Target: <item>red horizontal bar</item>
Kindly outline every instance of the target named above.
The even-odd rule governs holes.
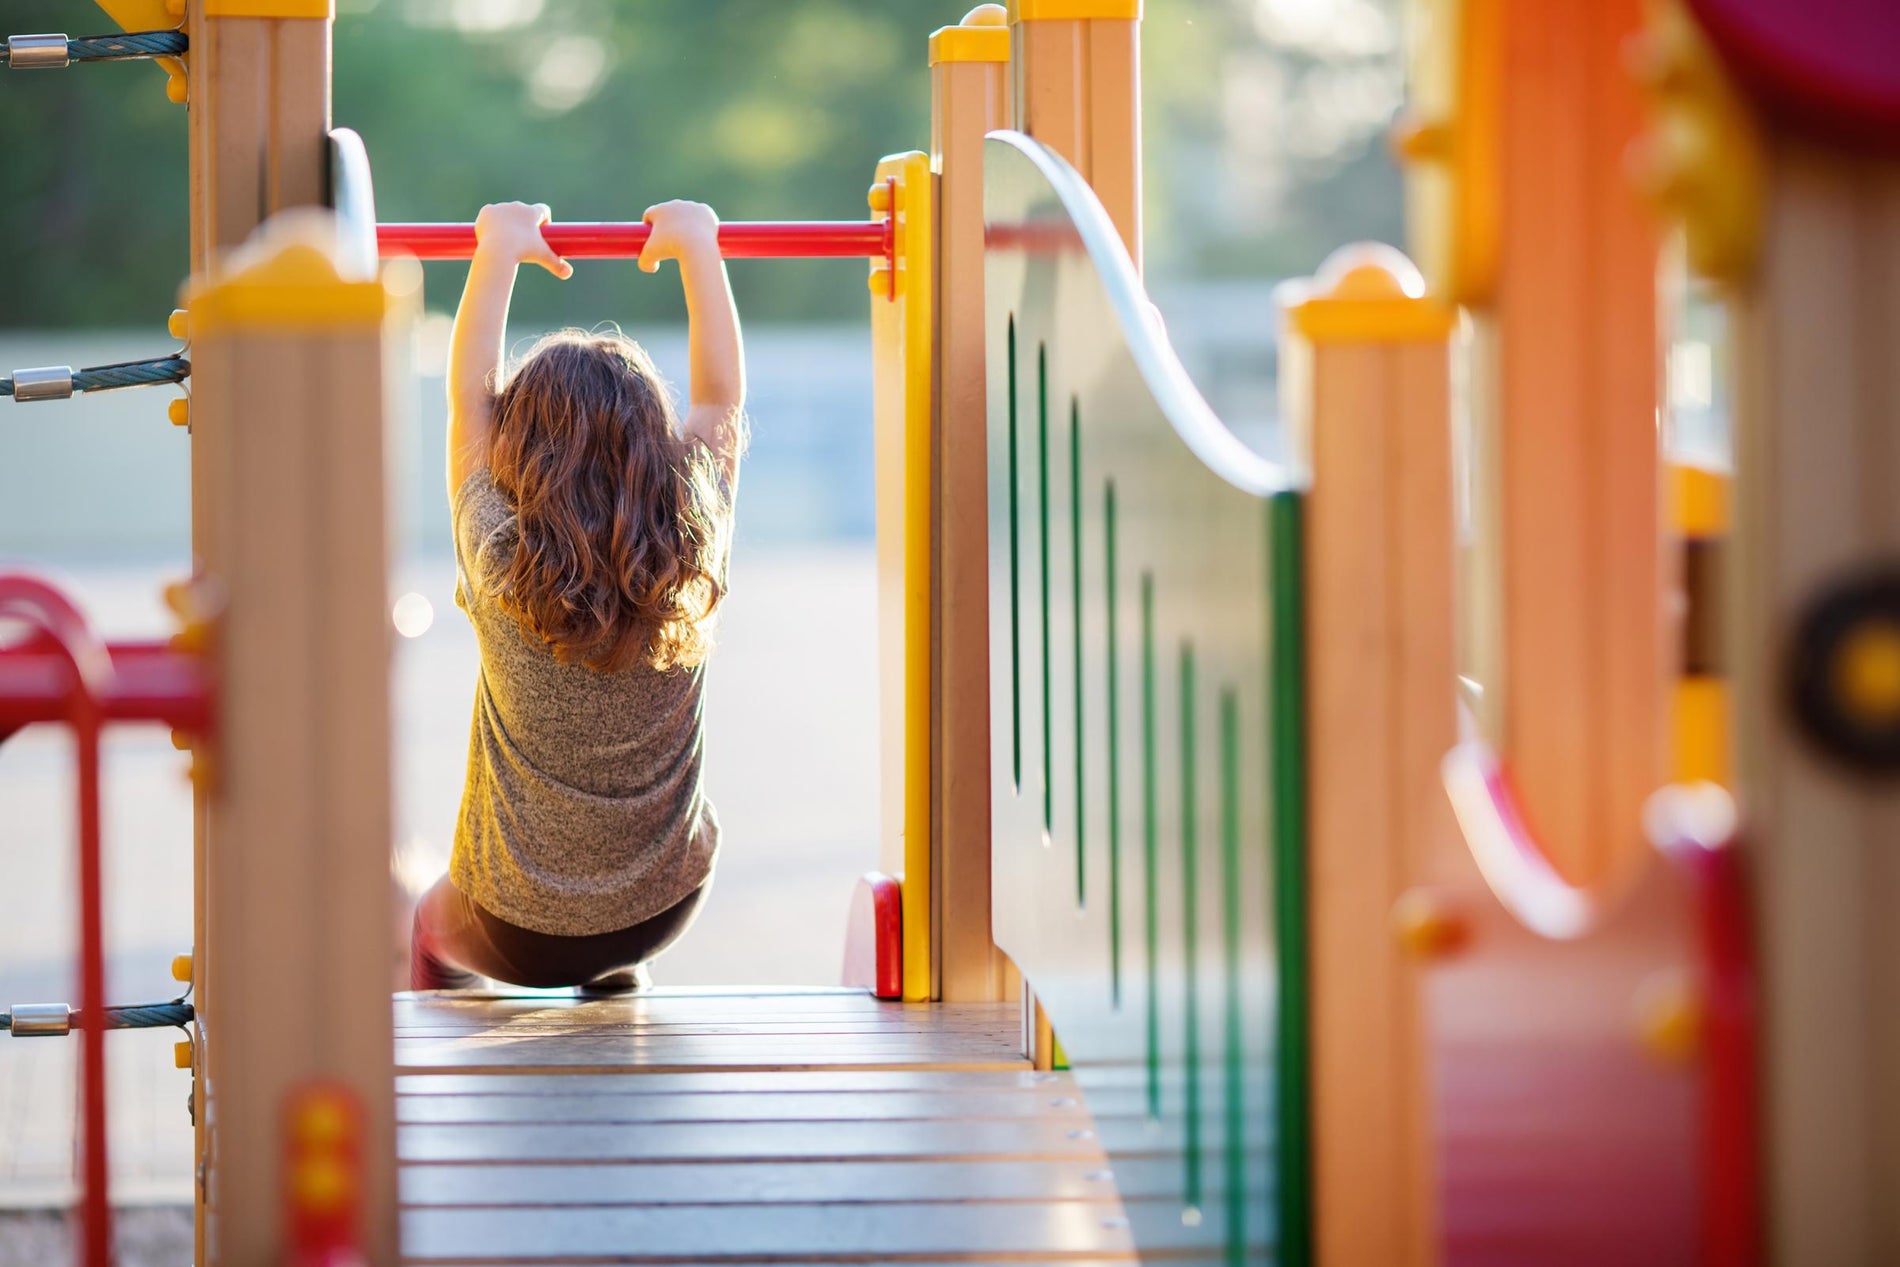
[[[210,669],[202,658],[159,643],[110,644],[112,671],[107,692],[99,702],[104,721],[150,721],[197,733],[208,728],[211,718]],[[73,674],[70,663],[48,638],[36,637],[19,646],[0,649],[0,737],[30,723],[63,721],[70,715]]]
[[[891,233],[887,221],[759,222],[723,222],[717,231],[721,254],[726,258],[889,258]],[[572,222],[545,225],[542,236],[557,253],[567,259],[629,259],[638,257],[650,234],[650,226],[639,222]],[[386,223],[378,225],[378,247],[382,257],[407,253],[421,259],[469,259],[475,250],[476,237],[473,223]]]

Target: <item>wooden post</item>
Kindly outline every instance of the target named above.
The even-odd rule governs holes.
[[[331,110],[331,37],[335,0],[220,0],[213,17],[202,0],[190,0],[185,27],[190,41],[189,115],[192,214],[192,267],[202,271],[213,252],[241,244],[263,218],[285,208],[318,205],[323,201]]]
[[[1751,48],[1744,11],[1732,6],[1662,4],[1634,63],[1656,97],[1657,127],[1641,154],[1644,185],[1680,222],[1690,265],[1728,291],[1734,374],[1734,523],[1724,575],[1724,654],[1733,674],[1738,798],[1751,887],[1760,1033],[1764,1259],[1775,1262],[1886,1262],[1900,1257],[1900,1207],[1891,1198],[1900,1142],[1900,905],[1900,517],[1900,371],[1891,334],[1900,324],[1900,162],[1891,145],[1900,123],[1900,76],[1891,59],[1864,55],[1892,30],[1886,11],[1789,9],[1801,30]]]
[[[933,837],[937,996],[950,1002],[1006,998],[1006,963],[992,943],[990,917],[990,849],[987,487],[983,182],[983,137],[1010,122],[1007,13],[1001,4],[975,7],[958,26],[944,28],[931,35],[932,111],[931,162],[935,172],[938,229],[936,307],[937,350],[933,447],[935,531],[932,655]]]
[[[1142,261],[1141,230],[1140,27],[1142,0],[1010,0],[1015,127],[1060,153],[1090,183],[1114,222],[1139,271]]]
[[[1844,686],[1857,637],[1890,648],[1900,641],[1900,625],[1874,602],[1829,650],[1812,623],[1830,595],[1844,595],[1885,568],[1890,595],[1900,544],[1900,377],[1891,339],[1900,315],[1900,162],[1859,157],[1786,135],[1775,137],[1761,272],[1735,306],[1737,480],[1733,630],[1745,836],[1753,859],[1763,1002],[1770,1256],[1775,1261],[1877,1262],[1900,1257],[1900,1209],[1890,1197],[1900,1145],[1900,934],[1892,913],[1900,898],[1900,782],[1894,768],[1868,768],[1799,725],[1788,706],[1796,664],[1804,660]],[[1884,687],[1857,702],[1849,689],[1829,706],[1848,716],[1866,709],[1892,734],[1896,704]]]
[[[1642,852],[1641,806],[1666,776],[1665,711],[1668,654],[1662,614],[1661,477],[1656,433],[1655,242],[1639,199],[1624,175],[1624,154],[1639,128],[1640,99],[1624,70],[1622,48],[1641,20],[1641,0],[1513,5],[1471,0],[1459,21],[1432,24],[1417,60],[1437,70],[1414,78],[1439,90],[1422,93],[1399,147],[1422,173],[1415,185],[1414,250],[1434,266],[1433,293],[1472,308],[1475,328],[1472,380],[1479,532],[1488,538],[1477,607],[1498,622],[1475,639],[1496,657],[1480,669],[1491,736],[1556,863],[1573,882],[1591,881]]]
[[[183,88],[188,108],[191,271],[203,275],[219,253],[242,244],[265,217],[285,208],[319,205],[324,199],[331,106],[331,40],[334,0],[222,0],[214,17],[202,0],[187,0],[184,25],[190,42],[187,75],[174,75],[172,88]],[[219,521],[220,508],[206,492],[227,479],[225,450],[204,442],[195,425],[204,372],[196,365],[186,419],[194,427],[191,457],[192,545],[196,570],[221,573],[225,533]],[[201,1000],[215,996],[216,957],[206,953],[212,892],[210,846],[217,812],[201,780],[194,795],[194,989]],[[210,1174],[211,1151],[204,1039],[200,1034],[196,1121],[199,1176]],[[197,1187],[197,1261],[210,1262],[208,1193],[202,1178]],[[121,23],[133,20],[144,29],[165,25],[121,0],[107,6]]]
[[[1389,247],[1344,247],[1320,270],[1311,293],[1290,310],[1282,364],[1297,396],[1288,405],[1314,473],[1306,520],[1309,801],[1308,835],[1314,1219],[1318,1262],[1333,1264],[1427,1264],[1434,1261],[1428,1097],[1413,975],[1389,932],[1393,904],[1460,843],[1438,776],[1439,762],[1456,741],[1450,399],[1452,308],[1423,296],[1423,281],[1409,262]]]
[[[334,218],[312,210],[281,217],[191,285],[195,446],[217,456],[196,495],[205,508],[206,560],[227,604],[215,639],[223,710],[218,746],[199,766],[208,788],[206,936],[198,951],[202,1033],[198,1112],[210,1135],[208,1262],[219,1264],[276,1262],[284,1252],[281,1127],[289,1094],[316,1079],[345,1088],[362,1108],[361,1248],[368,1263],[396,1261],[388,859],[391,833],[385,416],[403,396],[392,388],[420,275],[411,265],[398,285],[341,271]]]

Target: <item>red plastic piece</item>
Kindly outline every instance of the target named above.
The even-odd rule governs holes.
[[[367,1267],[361,1236],[363,1150],[361,1105],[349,1086],[318,1080],[296,1090],[286,1100],[283,1127],[285,1142],[284,1174],[285,1220],[289,1267]]]
[[[1734,848],[1715,842],[1661,840],[1661,857],[1608,889],[1577,889],[1560,878],[1527,822],[1505,770],[1482,745],[1469,742],[1446,759],[1445,777],[1468,848],[1449,861],[1445,880],[1471,914],[1468,943],[1459,953],[1434,961],[1422,972],[1422,1030],[1427,1046],[1440,1234],[1439,1257],[1460,1264],[1566,1267],[1602,1264],[1759,1263],[1753,974]],[[1643,1027],[1685,989],[1694,1033],[1679,1049]]]
[[[718,240],[724,258],[878,258],[892,262],[892,230],[886,220],[791,222],[732,222],[719,225]],[[637,259],[650,234],[650,226],[639,222],[573,222],[548,224],[542,232],[547,243],[565,259]],[[407,253],[426,260],[470,259],[477,240],[473,223],[385,223],[378,226],[378,250],[384,257]]]
[[[849,910],[842,984],[866,988],[879,999],[902,998],[902,913],[900,882],[882,873],[870,872],[858,880]]]
[[[31,722],[64,721],[75,736],[80,916],[80,1005],[76,1019],[82,1050],[81,1205],[79,1261],[87,1267],[106,1267],[112,1260],[108,1195],[107,1110],[103,1039],[104,975],[101,856],[100,733],[107,720],[151,720],[198,732],[210,727],[210,690],[205,672],[194,658],[153,643],[109,648],[88,626],[80,612],[59,590],[35,576],[0,573],[0,621],[24,623],[28,633],[22,641],[0,645],[0,738]]]
[[[1689,5],[1725,59],[1752,91],[1781,112],[1891,152],[1900,149],[1900,6],[1891,0],[1691,0]]]
[[[1754,1267],[1762,1261],[1759,1181],[1762,1161],[1758,1115],[1757,1024],[1755,960],[1740,853],[1733,841],[1714,848],[1691,840],[1669,840],[1661,847],[1689,880],[1696,909],[1702,961],[1704,1071],[1702,1126],[1704,1262],[1736,1267]]]

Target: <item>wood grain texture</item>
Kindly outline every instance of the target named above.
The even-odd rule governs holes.
[[[405,996],[395,1005],[403,1029],[453,1024],[459,1036],[426,1042],[483,1053],[482,1042],[525,1054],[522,1074],[403,1074],[397,1081],[405,1262],[653,1262],[1054,1261],[1126,1261],[1132,1254],[1118,1188],[1081,1095],[1068,1074],[1030,1072],[1018,1053],[1016,1004],[905,1006],[848,994],[693,994],[677,991],[610,1000]],[[534,1066],[573,1055],[578,1043],[616,1071],[553,1073]],[[1010,1062],[992,1073],[946,1068],[1000,1040]],[[1165,1161],[1146,1180],[1157,1193],[1171,1190],[1173,1166]],[[901,1072],[862,1068],[895,1055],[909,1064]],[[772,1072],[734,1066],[770,1054]],[[655,1052],[680,1064],[650,1073]]]
[[[1624,69],[1620,46],[1641,22],[1637,0],[1612,0],[1598,5],[1537,4],[1514,7],[1505,25],[1504,178],[1501,271],[1496,304],[1483,318],[1496,337],[1496,382],[1476,385],[1480,395],[1495,391],[1502,612],[1502,677],[1502,734],[1496,737],[1540,837],[1572,882],[1590,882],[1642,856],[1641,806],[1664,777],[1659,461],[1655,429],[1655,248],[1646,213],[1622,170],[1621,157],[1638,130],[1637,90]]]
[[[707,1260],[749,1255],[777,1261],[893,1261],[922,1257],[971,1257],[989,1261],[1035,1255],[1133,1257],[1127,1230],[1095,1205],[1054,1203],[1046,1205],[998,1204],[982,1207],[980,1219],[967,1208],[934,1204],[846,1205],[767,1205],[748,1208],[743,1217],[708,1218],[705,1210],[679,1207],[624,1207],[595,1210],[586,1218],[549,1218],[541,1211],[500,1209],[410,1210],[403,1215],[406,1262],[589,1259],[608,1262],[636,1262],[662,1258]]]
[[[1729,652],[1736,666],[1738,755],[1754,889],[1762,992],[1766,1208],[1770,1259],[1793,1262],[1877,1262],[1900,1256],[1900,1216],[1885,1180],[1900,1162],[1900,977],[1892,909],[1900,890],[1892,853],[1900,827],[1894,784],[1845,771],[1801,735],[1785,706],[1787,658],[1796,623],[1829,586],[1900,554],[1900,382],[1891,333],[1900,321],[1900,163],[1867,160],[1785,134],[1772,138],[1772,187],[1759,275],[1735,305],[1736,423],[1736,523]]]
[[[933,857],[936,870],[938,996],[950,1001],[1008,998],[1007,972],[990,934],[990,854],[987,480],[982,178],[984,134],[1010,124],[1008,64],[989,62],[942,62],[932,69],[932,155],[938,204],[936,403],[933,430],[935,587],[933,595]]]
[[[1311,749],[1309,853],[1315,1219],[1318,1260],[1335,1264],[1423,1264],[1432,1261],[1429,1144],[1414,970],[1401,956],[1390,929],[1391,911],[1400,894],[1429,877],[1434,858],[1460,845],[1435,771],[1455,740],[1449,391],[1449,348],[1441,340],[1428,343],[1329,343],[1313,347],[1311,422],[1314,474],[1308,521],[1308,720]]]

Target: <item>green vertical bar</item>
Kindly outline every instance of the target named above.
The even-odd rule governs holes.
[[[1249,1195],[1246,1187],[1243,1035],[1241,997],[1241,898],[1238,697],[1231,688],[1220,693],[1220,778],[1223,930],[1224,1040],[1225,1228],[1226,1260],[1230,1265],[1244,1262],[1246,1250],[1246,1211]]]
[[[1312,1262],[1310,1165],[1308,988],[1309,970],[1306,910],[1306,816],[1303,570],[1303,508],[1299,493],[1280,493],[1268,499],[1265,523],[1268,536],[1270,779],[1273,796],[1272,833],[1276,946],[1281,977],[1276,1049],[1277,1181],[1279,1212],[1280,1261],[1290,1267],[1305,1267]]]
[[[1081,443],[1078,399],[1072,396],[1070,423],[1070,521],[1071,537],[1074,760],[1075,856],[1075,899],[1078,909],[1086,905],[1084,716],[1083,597],[1082,547]]]
[[[1016,328],[1012,313],[1007,326],[1008,442],[1008,504],[1010,567],[1009,574],[1010,595],[1012,739],[1012,768],[1015,792],[1021,793],[1021,745],[1022,731],[1020,687],[1020,575],[1018,453],[1018,406]]]
[[[1106,678],[1106,709],[1108,766],[1109,923],[1111,959],[1111,1005],[1118,1010],[1122,1003],[1120,836],[1118,609],[1117,596],[1117,512],[1115,483],[1110,479],[1104,488],[1103,507],[1105,556]]]
[[[1141,646],[1143,833],[1147,1102],[1149,1118],[1159,1121],[1161,1113],[1158,935],[1158,790],[1156,691],[1154,636],[1154,589],[1152,573],[1143,573],[1141,580]]]
[[[1185,977],[1185,1196],[1186,1204],[1197,1209],[1202,1205],[1202,1151],[1199,1036],[1198,1031],[1198,952],[1197,759],[1195,736],[1195,663],[1192,645],[1184,642],[1180,650],[1179,669],[1180,710],[1181,856],[1183,946]]]
[[[1038,425],[1040,538],[1041,662],[1041,704],[1044,824],[1045,839],[1053,826],[1051,639],[1049,627],[1050,607],[1050,553],[1048,397],[1046,344],[1038,344]]]

